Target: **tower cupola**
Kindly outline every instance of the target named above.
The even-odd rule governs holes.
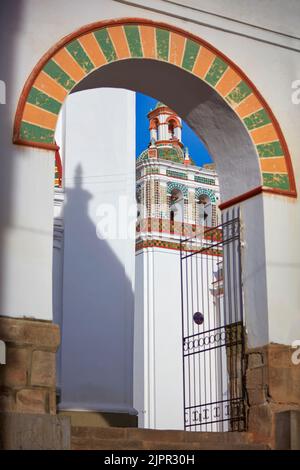
[[[150,140],[152,143],[153,139],[157,143],[164,142],[162,143],[173,141],[182,144],[181,139],[181,133],[182,125],[181,118],[170,108],[162,103],[158,102],[154,110],[152,110],[148,113],[150,136]]]

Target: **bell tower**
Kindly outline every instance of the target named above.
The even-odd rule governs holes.
[[[139,358],[135,366],[134,393],[134,407],[138,412],[139,426],[149,428],[182,429],[184,420],[183,412],[177,404],[182,402],[182,364],[180,254],[180,239],[203,234],[204,227],[215,226],[218,222],[218,213],[219,187],[217,175],[214,168],[197,167],[182,140],[182,120],[171,108],[159,102],[154,109],[148,113],[150,136],[148,147],[138,156],[136,164],[136,198],[138,206],[138,212],[136,236],[135,309],[135,355]],[[166,353],[167,345],[171,345],[171,359]],[[166,391],[170,391],[166,402]]]
[[[173,111],[167,106],[160,102],[158,102],[154,110],[152,110],[148,113],[150,136],[150,142],[153,138],[155,143],[159,143],[172,142],[182,145],[181,139],[182,137],[182,125],[181,118]]]
[[[196,166],[187,148],[182,141],[182,122],[180,117],[170,108],[159,101],[155,108],[148,113],[150,137],[150,142],[147,148],[138,157],[136,166],[137,200],[139,214],[137,228],[137,250],[154,243],[167,248],[179,249],[180,236],[189,237],[206,228],[217,225],[218,219],[217,203],[219,198],[218,178],[214,169]]]

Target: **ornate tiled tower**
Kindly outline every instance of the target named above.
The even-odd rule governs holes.
[[[218,224],[218,209],[219,193],[218,178],[213,166],[200,168],[196,166],[183,144],[181,135],[182,123],[178,115],[163,103],[158,103],[155,109],[148,114],[150,133],[150,144],[137,159],[136,168],[136,187],[138,210],[136,245],[135,327],[134,406],[138,412],[139,426],[151,428],[172,429],[183,429],[184,421],[182,406],[183,398],[182,365],[182,329],[180,263],[180,239],[195,236],[202,243],[204,229]]]
[[[159,102],[148,114],[150,135],[150,144],[138,157],[136,167],[137,198],[138,208],[137,241],[137,250],[152,246],[160,246],[166,248],[178,249],[180,237],[188,237],[200,234],[205,227],[217,226],[218,220],[218,214],[219,188],[217,175],[212,164],[202,168],[195,165],[188,151],[183,144],[181,135],[182,125],[180,117],[168,107]]]

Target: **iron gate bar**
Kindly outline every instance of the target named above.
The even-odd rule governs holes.
[[[205,229],[202,234],[180,240],[181,303],[182,311],[182,336],[183,342],[182,351],[184,388],[183,392],[184,404],[185,429],[213,431],[243,431],[246,425],[245,408],[244,339],[240,246],[240,217],[232,217],[216,227]],[[193,316],[196,311],[204,313],[204,325],[196,325]],[[211,419],[203,417],[199,410],[210,410]],[[196,409],[200,414],[194,424],[191,414],[196,415]],[[212,407],[216,412],[214,417]]]
[[[184,354],[184,357],[202,352],[208,351],[223,346],[235,346],[239,344],[243,345],[243,341],[242,339],[239,341],[237,340],[233,342],[226,342],[224,343],[220,346],[215,346],[199,351],[193,352],[186,354]],[[218,331],[222,329],[222,328],[226,328],[226,326],[221,326],[223,327],[213,329],[205,331],[206,332],[197,333],[188,337],[183,338],[184,342],[184,347],[186,343],[185,340],[188,339],[198,336],[202,334],[208,333],[214,331]],[[235,325],[240,326],[238,325],[242,326],[242,324],[243,323],[239,322],[235,324],[230,325],[233,326]],[[197,348],[197,346],[194,347]],[[185,348],[184,351],[186,351]]]
[[[245,404],[244,397],[238,397],[231,400],[226,400],[215,402],[209,403],[202,405],[198,405],[193,407],[187,408],[185,408],[191,410],[193,409],[207,407],[214,405],[218,405],[228,403],[228,406],[233,406],[238,403],[238,409],[240,409],[240,404],[242,408],[242,413],[239,414],[239,416],[235,417],[231,415],[227,418],[218,420],[210,421],[208,421],[202,424],[208,424],[221,423],[229,421],[234,422],[239,422],[243,413],[244,416],[245,410]],[[190,427],[199,426],[199,422],[194,424],[189,424],[188,426]],[[241,430],[243,429],[238,429]]]

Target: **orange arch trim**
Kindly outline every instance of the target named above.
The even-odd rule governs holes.
[[[54,141],[54,133],[60,108],[66,96],[83,78],[96,69],[110,62],[127,59],[153,59],[170,63],[193,74],[213,88],[231,107],[245,126],[256,148],[261,170],[261,186],[263,190],[295,197],[296,191],[291,159],[287,145],[279,125],[269,106],[251,81],[231,60],[204,40],[181,29],[167,24],[136,18],[123,19],[99,22],[88,25],[67,36],[56,44],[43,56],[30,75],[25,85],[18,103],[14,126],[13,142],[17,144],[56,150],[57,146]]]

